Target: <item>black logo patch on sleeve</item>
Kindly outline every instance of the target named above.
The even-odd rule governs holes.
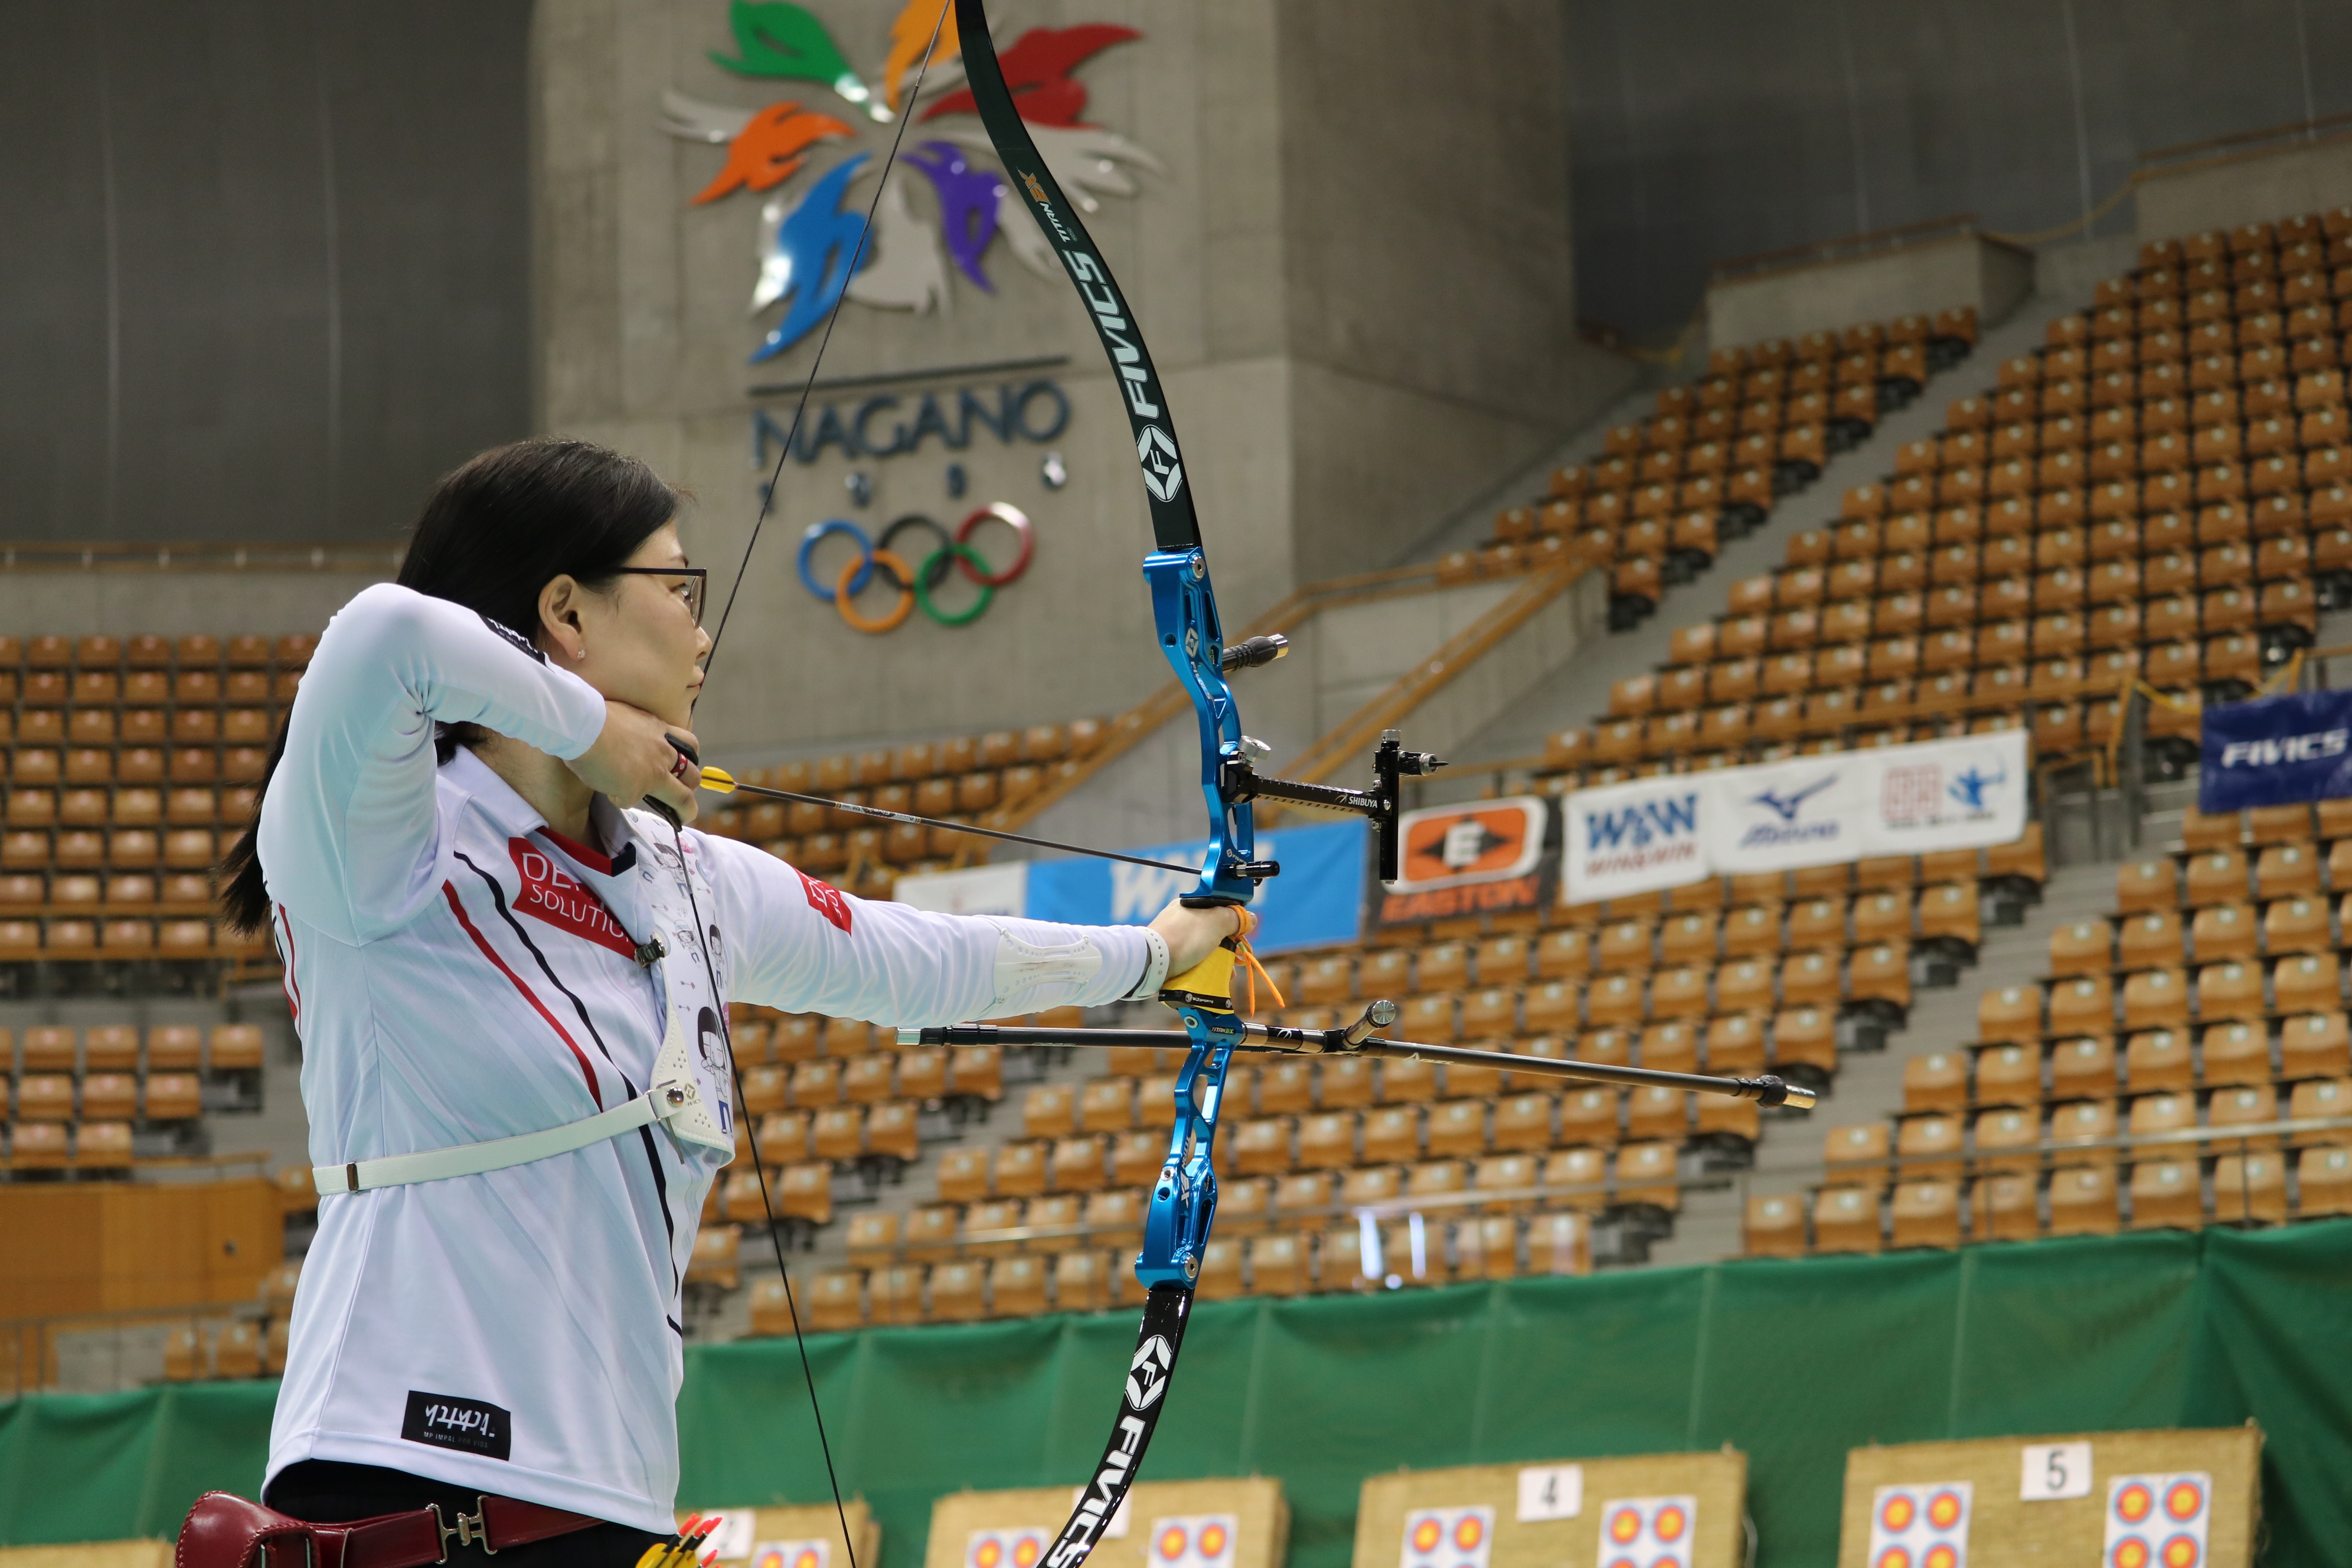
[[[487,616],[480,616],[488,628],[542,665],[548,662],[545,653],[520,633]]]
[[[502,1460],[510,1460],[511,1418],[509,1410],[485,1402],[445,1394],[409,1391],[401,1436],[405,1440],[460,1450]]]

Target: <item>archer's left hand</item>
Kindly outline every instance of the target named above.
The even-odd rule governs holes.
[[[1236,934],[1246,935],[1256,925],[1256,917],[1246,909],[1232,905],[1190,908],[1173,900],[1150,923],[1151,929],[1159,932],[1171,949],[1170,975],[1182,974],[1204,960],[1222,942]]]

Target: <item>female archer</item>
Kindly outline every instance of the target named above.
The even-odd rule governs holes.
[[[261,1507],[208,1497],[188,1523],[192,1564],[316,1522],[345,1535],[343,1561],[392,1568],[413,1560],[631,1565],[673,1534],[682,1351],[678,1293],[706,1193],[735,1148],[725,1013],[729,1000],[908,1026],[1150,996],[1234,933],[1239,916],[1172,905],[1149,927],[1087,928],[933,914],[852,898],[752,847],[676,826],[696,809],[691,715],[710,640],[698,623],[704,581],[677,536],[677,495],[641,463],[579,441],[538,438],[483,454],[443,479],[431,495],[396,583],[363,591],[329,623],[274,752],[257,820],[226,862],[228,920],[275,937],[299,1033],[320,1218],[295,1305]]]

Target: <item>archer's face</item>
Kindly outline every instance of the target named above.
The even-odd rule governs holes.
[[[689,578],[631,574],[618,576],[605,588],[582,591],[572,600],[574,637],[557,639],[572,645],[554,651],[554,657],[606,697],[645,710],[683,728],[689,728],[694,701],[704,679],[701,664],[712,643],[688,605],[692,584]],[[673,521],[652,533],[625,564],[634,568],[683,568],[689,564]]]

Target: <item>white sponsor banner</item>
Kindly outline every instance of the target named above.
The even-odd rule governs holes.
[[[1844,752],[1697,775],[1706,781],[1702,832],[1711,874],[1735,874],[1787,869],[1851,861],[1864,857],[1869,827],[1868,765],[1863,753]]]
[[[898,901],[924,910],[961,915],[996,914],[1021,917],[1026,912],[1028,862],[1015,861],[936,873],[901,877],[896,880],[892,897]]]
[[[1990,734],[1893,747],[1862,754],[1874,764],[1870,855],[1895,855],[2013,843],[2025,830],[2029,769],[2026,731],[2017,728]]]
[[[1566,850],[1561,901],[1574,905],[1687,884],[1710,874],[1701,837],[1702,796],[1712,775],[1684,774],[1650,779],[1573,793],[1564,799]]]
[[[2029,771],[2026,732],[2013,730],[1986,735],[1835,753],[1775,763],[1655,778],[1570,794],[1563,800],[1566,847],[1561,902],[1582,903],[1686,885],[1708,876],[1782,870],[1888,856],[2012,843],[2025,832]]]

